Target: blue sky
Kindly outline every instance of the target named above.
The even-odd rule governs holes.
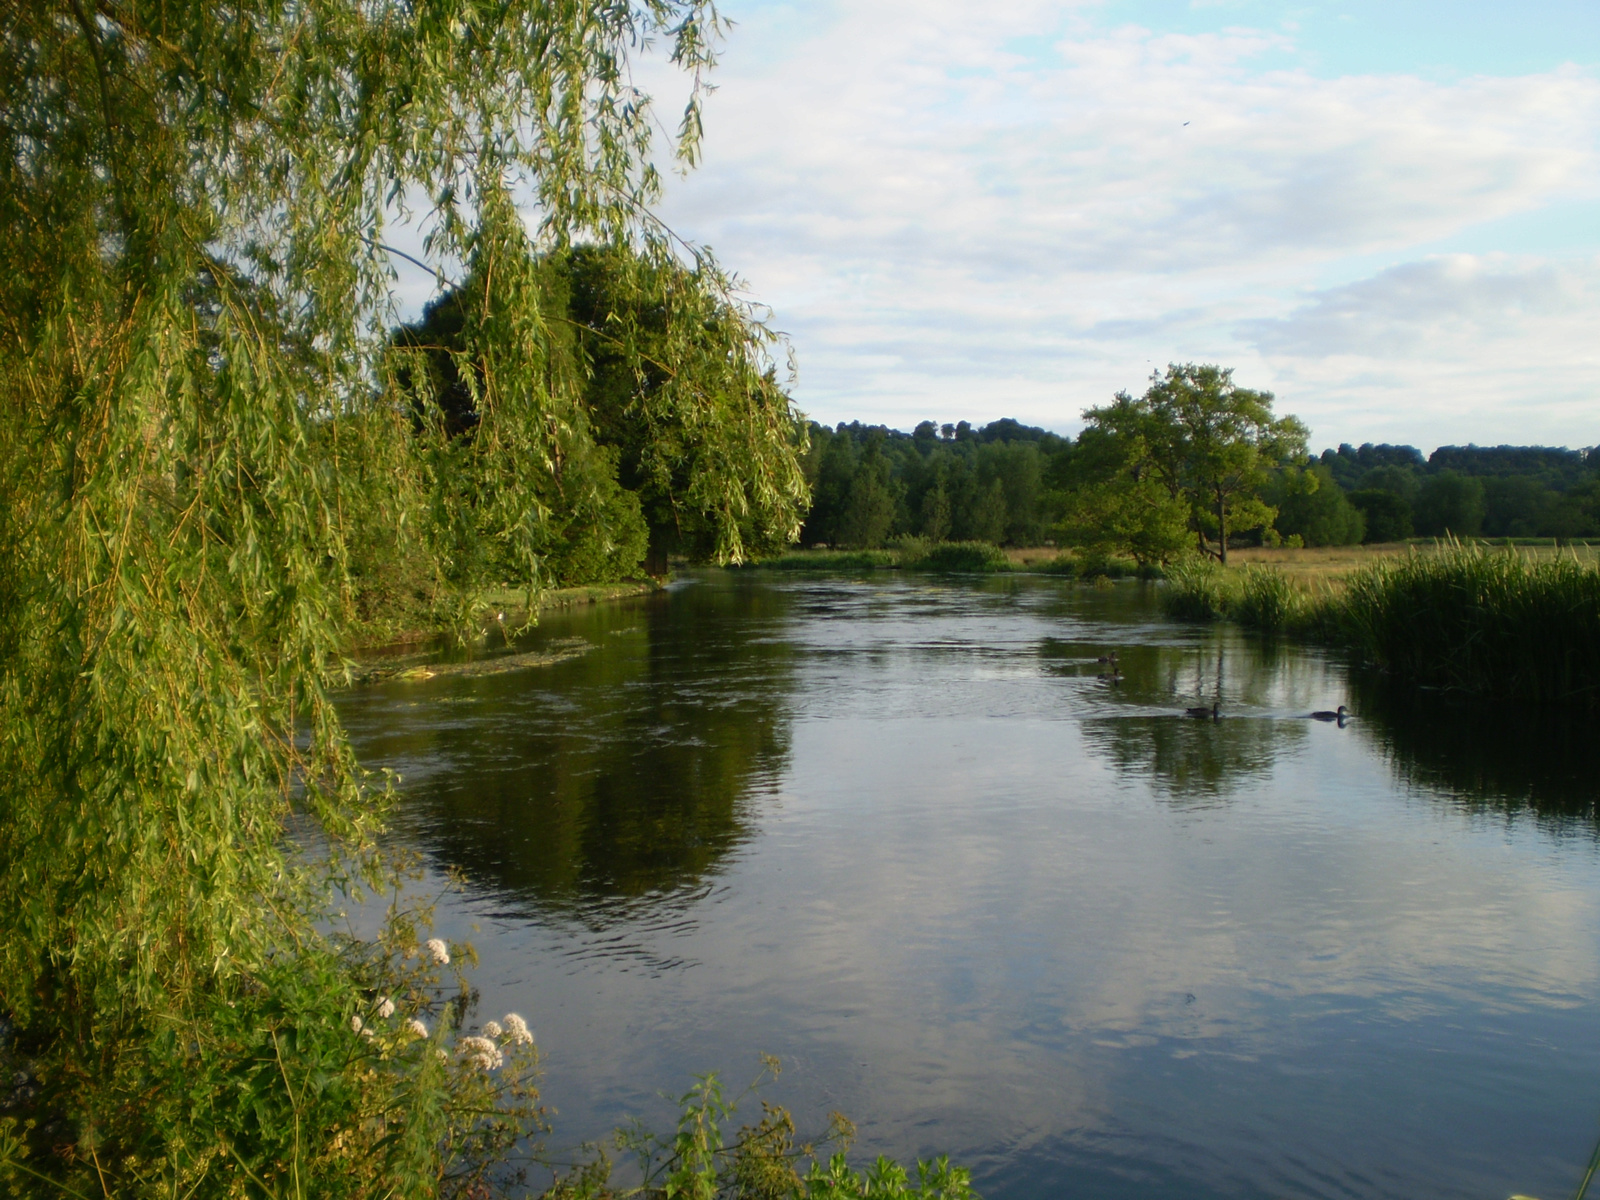
[[[712,246],[791,337],[798,365],[796,399],[817,420],[863,419],[897,424],[1010,416],[1072,433],[1082,412],[1170,361],[1219,361],[1309,423],[1315,447],[1344,441],[1598,443],[1600,431],[1600,3],[1281,3],[1251,0],[1109,0],[1093,3],[860,0],[850,4],[730,0],[722,10],[736,21],[714,79],[703,168],[671,188],[663,212],[679,232]],[[663,71],[640,72],[670,114],[675,86]]]

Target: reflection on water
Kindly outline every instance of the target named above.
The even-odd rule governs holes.
[[[534,633],[531,643],[583,637],[594,647],[579,658],[552,666],[473,678],[391,682],[351,712],[353,732],[368,756],[403,772],[407,799],[398,826],[440,864],[461,867],[474,885],[509,899],[546,907],[579,907],[601,920],[611,910],[581,901],[669,896],[698,888],[732,848],[751,835],[751,804],[780,776],[789,748],[784,708],[792,685],[791,648],[767,633],[782,621],[788,598],[765,589],[696,589],[673,601],[657,596],[567,615]]]
[[[1600,871],[1589,726],[1465,711],[1374,689],[1316,650],[1161,620],[1149,585],[1094,589],[1054,580],[801,579],[709,573],[668,595],[550,617],[532,643],[579,637],[591,649],[575,660],[504,675],[389,683],[350,695],[344,706],[362,761],[406,774],[400,831],[434,863],[464,868],[470,890],[443,907],[444,932],[479,944],[485,1010],[529,1013],[546,1059],[558,1140],[594,1139],[632,1115],[664,1129],[672,1117],[660,1094],[711,1068],[742,1081],[765,1051],[787,1064],[776,1098],[805,1118],[838,1109],[862,1120],[860,1154],[952,1154],[990,1197],[1455,1197],[1571,1193],[1600,1119]],[[1343,702],[1356,713],[1345,728],[1306,719]],[[1214,702],[1221,719],[1191,720],[1184,709]]]
[[[1451,797],[1466,805],[1510,812],[1528,809],[1562,827],[1600,832],[1596,808],[1600,790],[1600,721],[1592,711],[1528,708],[1465,700],[1400,687],[1376,676],[1355,679],[1354,694],[1367,727],[1404,776],[1419,787]]]

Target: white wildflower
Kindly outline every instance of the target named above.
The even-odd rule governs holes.
[[[359,1015],[352,1015],[350,1023],[353,1032],[359,1034],[364,1031],[364,1023]]]
[[[392,1000],[388,996],[380,997],[376,1009],[377,1016],[382,1019],[387,1019],[393,1015],[395,1011],[395,1006]]]
[[[504,1018],[504,1024],[506,1035],[511,1042],[517,1044],[532,1044],[533,1038],[524,1020],[518,1013],[507,1013]]]
[[[405,1029],[417,1038],[425,1039],[430,1035],[426,1025],[420,1019],[414,1018],[410,1018],[405,1025]]]
[[[470,1036],[459,1039],[457,1050],[459,1054],[481,1070],[488,1071],[496,1069],[503,1065],[503,1054],[493,1041],[485,1037]]]
[[[446,943],[442,939],[434,938],[426,941],[426,948],[435,965],[449,965],[450,957]]]
[[[441,1047],[436,1047],[435,1052],[436,1056],[440,1062],[448,1062],[449,1057],[446,1051]]]
[[[483,1027],[483,1035],[492,1039],[498,1039],[502,1036],[503,1032],[501,1025],[493,1020],[489,1020]]]

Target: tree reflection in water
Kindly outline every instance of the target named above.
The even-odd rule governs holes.
[[[1116,704],[1083,721],[1085,742],[1124,773],[1144,777],[1169,801],[1195,807],[1214,805],[1248,781],[1265,777],[1279,758],[1302,745],[1307,732],[1303,723],[1262,714],[1285,684],[1285,670],[1291,666],[1272,645],[1219,636],[1200,644],[1147,644],[1127,646],[1119,651],[1120,680],[1104,680],[1104,694]],[[1185,708],[1219,704],[1221,719],[1200,720],[1184,715]]]
[[[1600,717],[1581,708],[1524,708],[1469,701],[1399,685],[1378,676],[1358,675],[1351,680],[1362,732],[1374,741],[1407,783],[1471,809],[1511,814],[1530,810],[1543,825],[1600,834],[1596,797],[1600,797]]]
[[[785,621],[788,597],[769,588],[690,588],[686,594],[590,608],[547,618],[532,640],[583,637],[594,648],[579,658],[547,668],[478,677],[385,685],[387,705],[355,704],[349,721],[363,762],[395,766],[407,776],[396,829],[425,846],[432,861],[464,870],[470,885],[542,911],[566,910],[602,924],[640,898],[696,892],[748,836],[758,796],[775,788],[788,758],[792,650],[775,632]]]

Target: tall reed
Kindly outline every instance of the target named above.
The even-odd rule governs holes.
[[[1451,544],[1434,553],[1377,563],[1354,574],[1349,581],[1341,604],[1342,639],[1357,653],[1379,667],[1418,684],[1521,701],[1600,701],[1600,570],[1567,557],[1536,562],[1514,553]]]
[[[1243,625],[1270,633],[1281,632],[1297,624],[1307,606],[1305,593],[1296,587],[1280,572],[1268,567],[1250,565],[1245,568],[1240,577],[1237,592],[1224,598],[1227,614]]]
[[[1222,569],[1213,561],[1198,558],[1182,560],[1168,567],[1166,573],[1167,585],[1160,593],[1161,606],[1168,616],[1184,621],[1206,621],[1218,619],[1227,609],[1227,586]]]

